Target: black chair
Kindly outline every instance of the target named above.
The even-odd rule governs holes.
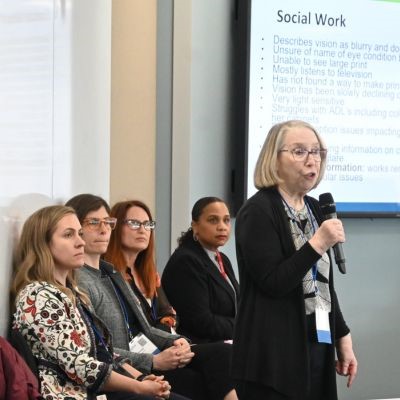
[[[8,336],[8,340],[21,356],[29,367],[36,377],[40,377],[39,376],[37,361],[35,357],[32,352],[30,347],[23,336],[20,331],[15,329],[11,329]]]

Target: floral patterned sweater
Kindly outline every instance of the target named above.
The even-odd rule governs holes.
[[[39,379],[42,397],[47,400],[89,399],[100,389],[111,372],[113,368],[112,364],[101,362],[95,357],[96,351],[93,329],[82,311],[81,305],[75,306],[71,300],[55,286],[45,282],[33,282],[25,287],[19,294],[16,300],[16,311],[14,315],[14,329],[18,329],[22,334],[31,348],[34,356],[39,360]],[[97,326],[101,321],[94,317]]]

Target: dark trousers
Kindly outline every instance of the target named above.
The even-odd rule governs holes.
[[[305,396],[300,394],[297,396],[288,396],[278,392],[272,388],[255,382],[243,381],[236,381],[236,391],[240,400],[301,400],[321,400],[328,397],[325,391],[325,378],[327,374],[327,363],[329,351],[329,345],[317,343],[309,343],[310,369],[310,392]]]
[[[156,373],[164,375],[171,385],[174,392],[184,395],[194,400],[222,400],[234,387],[233,381],[230,377],[230,364],[232,345],[221,342],[208,343],[193,345],[192,350],[195,354],[191,362],[183,368],[170,371],[161,371]]]
[[[107,400],[157,400],[160,398],[156,397],[158,398],[152,396],[142,395],[132,393],[120,392],[107,392],[105,393],[107,396]],[[192,400],[177,394],[173,393],[171,393],[169,399],[170,400]]]
[[[156,375],[164,375],[165,379],[169,382],[172,387],[172,390],[175,392],[188,397],[193,400],[203,400],[207,399],[204,380],[202,374],[188,367],[178,368],[174,370],[166,371],[156,371]]]
[[[240,400],[261,400],[259,399],[268,400],[289,400],[289,398],[277,392],[271,388],[267,386],[260,384],[252,382],[244,381],[237,381],[236,386],[237,395]]]
[[[107,396],[107,400],[157,400],[158,397],[151,396],[132,393],[116,391],[117,392],[104,392]],[[192,400],[192,399],[182,396],[171,391],[169,398],[169,400]],[[133,378],[131,374],[123,368],[118,368],[118,373],[122,374],[129,377]]]

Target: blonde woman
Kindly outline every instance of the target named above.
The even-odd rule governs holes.
[[[40,209],[28,218],[23,227],[16,258],[17,271],[13,286],[16,310],[14,315],[13,328],[21,332],[31,349],[38,362],[41,393],[46,400],[93,399],[100,393],[107,393],[107,399],[137,400],[168,398],[170,394],[170,385],[160,377],[152,375],[145,377],[138,371],[113,352],[109,333],[102,322],[93,314],[87,297],[77,289],[74,278],[75,271],[84,264],[84,244],[81,226],[73,209],[65,206],[51,206]]]
[[[327,151],[321,137],[311,125],[302,121],[288,121],[273,126],[269,132],[259,156],[254,173],[254,184],[260,190],[244,203],[236,218],[236,248],[241,288],[241,292],[235,329],[232,373],[237,382],[237,389],[240,399],[253,400],[337,400],[335,368],[338,374],[347,376],[347,383],[350,387],[357,375],[357,360],[353,351],[350,331],[342,315],[333,282],[332,264],[328,248],[345,240],[343,225],[339,219],[324,220],[318,201],[308,195],[322,180],[326,164]],[[335,363],[335,350],[338,358]]]

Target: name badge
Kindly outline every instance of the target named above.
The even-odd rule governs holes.
[[[331,335],[329,320],[329,315],[328,311],[323,310],[317,307],[315,310],[316,323],[317,337],[319,343],[325,343],[332,344]]]
[[[129,344],[129,348],[131,352],[139,353],[143,353],[158,354],[160,351],[155,344],[142,333],[140,333],[132,339]]]
[[[107,400],[107,396],[104,394],[96,396],[96,400]]]

